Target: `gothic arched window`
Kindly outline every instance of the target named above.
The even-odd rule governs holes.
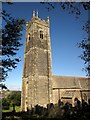
[[[29,39],[30,41],[30,37],[29,35]]]
[[[43,39],[43,31],[40,31],[40,38]]]
[[[30,33],[28,33],[28,38],[30,41]]]

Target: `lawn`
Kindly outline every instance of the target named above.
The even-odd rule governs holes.
[[[13,108],[14,107],[10,107],[10,109],[8,110],[2,110],[2,112],[12,112]],[[15,108],[16,112],[20,112],[20,106],[15,106]]]

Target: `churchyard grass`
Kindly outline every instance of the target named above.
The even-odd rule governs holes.
[[[2,110],[2,112],[12,112],[13,108],[12,105],[9,110]],[[15,108],[16,112],[20,112],[20,106],[15,106]]]

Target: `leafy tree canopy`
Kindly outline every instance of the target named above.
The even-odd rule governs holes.
[[[78,46],[83,49],[83,52],[80,56],[80,57],[84,62],[85,66],[84,70],[86,71],[88,77],[90,77],[90,20],[88,20],[83,27],[83,30],[87,33],[87,37],[83,39],[79,44],[78,42]]]
[[[22,45],[21,38],[22,35],[21,32],[22,31],[24,27],[25,21],[24,19],[17,19],[10,16],[12,15],[8,14],[4,9],[1,13],[3,21],[4,21],[4,28],[2,30],[2,44],[0,44],[0,54],[2,54],[2,61],[0,61],[0,70],[1,68],[0,74],[2,74],[0,78],[0,82],[1,80],[5,80],[8,75],[8,72],[12,70],[14,68],[16,68],[18,62],[20,62],[20,58],[19,57],[15,57],[15,56],[17,53],[17,52],[21,46]]]
[[[7,101],[8,101],[12,104],[14,104],[18,106],[20,106],[21,102],[21,91],[14,91],[10,93],[7,97]]]

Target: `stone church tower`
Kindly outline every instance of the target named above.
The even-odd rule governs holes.
[[[42,19],[38,17],[38,12],[33,11],[33,15],[30,21],[26,23],[26,41],[24,57],[24,65],[22,81],[22,89],[21,106],[21,110],[23,111],[27,111],[27,109],[31,109],[31,107],[33,107],[38,104],[38,105],[45,106],[49,103],[51,102],[52,94],[52,83],[51,85],[52,77],[52,67],[51,54],[50,37],[50,27],[49,18],[48,16],[47,20],[42,20]]]

